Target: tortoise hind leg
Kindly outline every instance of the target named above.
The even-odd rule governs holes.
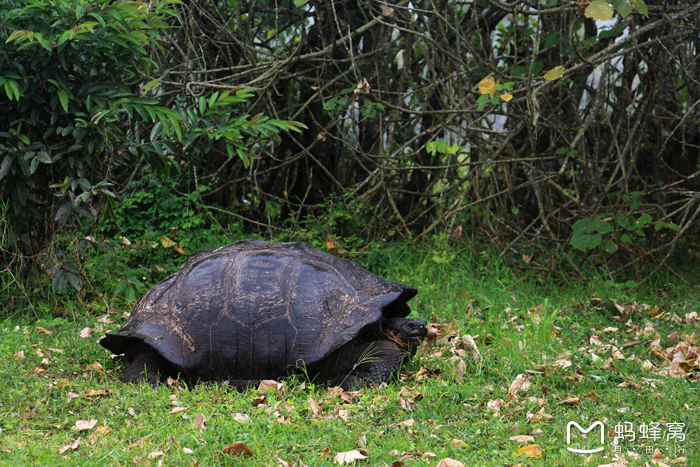
[[[142,343],[139,343],[127,349],[125,357],[127,366],[125,372],[125,381],[131,383],[147,382],[154,386],[161,382],[165,382],[168,377],[175,377],[176,373],[170,364],[155,350],[151,347]]]
[[[363,344],[357,347],[356,362],[352,371],[346,375],[341,375],[334,380],[334,384],[342,387],[346,390],[357,389],[364,387],[370,384],[380,384],[388,381],[399,373],[406,353],[393,342],[383,340],[379,340]]]

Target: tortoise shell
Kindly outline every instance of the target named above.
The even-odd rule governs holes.
[[[125,325],[117,331],[107,334],[99,343],[116,354],[128,353],[128,348],[144,344],[154,349],[176,370],[187,378],[202,380],[224,380],[249,381],[282,377],[298,366],[314,367],[339,348],[377,324],[383,318],[403,318],[411,312],[406,302],[416,295],[416,289],[374,275],[350,260],[338,258],[301,243],[279,243],[251,240],[243,240],[222,247],[201,251],[193,255],[174,273],[148,291],[138,302]]]

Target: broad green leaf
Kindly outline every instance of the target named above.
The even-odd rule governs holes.
[[[627,228],[631,226],[631,221],[629,217],[627,216],[621,215],[616,217],[616,221],[619,226],[623,228]]]
[[[139,97],[131,99],[130,98],[130,102],[134,104],[155,105],[159,103],[160,102],[156,99],[151,98],[147,97]]]
[[[633,5],[631,0],[613,0],[612,3],[615,10],[624,18],[625,18],[631,13],[633,9]]]
[[[544,75],[544,79],[549,81],[556,80],[562,77],[565,70],[566,69],[562,66],[558,66],[550,70]]]
[[[37,159],[38,159],[43,163],[51,164],[52,160],[48,153],[44,151],[39,151],[37,155]]]
[[[37,169],[40,161],[38,157],[34,157],[31,162],[30,169],[30,174],[32,174],[33,175]]]
[[[63,89],[59,89],[58,92],[59,99],[62,106],[65,112],[69,112],[68,103],[68,96],[67,92]]]
[[[647,18],[649,18],[649,15],[647,6],[644,0],[636,0],[636,5],[635,5],[637,9],[641,14]]]
[[[644,214],[638,218],[635,222],[634,228],[635,227],[636,228],[646,226],[646,225],[651,223],[652,219],[652,216],[648,214]]]
[[[638,209],[641,205],[643,201],[643,196],[642,192],[636,191],[627,193],[622,196],[622,199],[634,210]]]
[[[598,35],[598,39],[603,39],[614,38],[619,36],[625,31],[626,26],[625,22],[621,22],[611,29],[607,30],[602,30]]]
[[[609,4],[603,0],[593,0],[588,6],[584,12],[584,16],[595,20],[606,21],[611,20],[613,16],[614,12],[613,8]]]
[[[573,247],[582,251],[585,251],[593,249],[600,245],[602,242],[602,235],[597,235],[575,234],[571,238],[570,242]]]
[[[573,231],[578,234],[592,233],[594,230],[595,220],[597,219],[591,218],[585,218],[583,219],[577,220],[573,226]]]
[[[618,249],[617,245],[610,240],[608,239],[603,242],[602,247],[603,250],[608,253],[613,253],[617,251]]]
[[[1,180],[6,176],[9,171],[14,155],[10,154],[7,154],[0,165],[0,180]]]
[[[145,93],[159,86],[159,80],[155,79],[150,81],[144,86],[143,91]]]
[[[6,81],[3,85],[8,98],[8,99],[12,100],[14,94],[12,89],[10,85],[10,81]]]
[[[308,0],[294,0],[294,2],[295,6],[299,7],[302,6],[308,2]]]

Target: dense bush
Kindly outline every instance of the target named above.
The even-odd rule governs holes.
[[[10,248],[29,255],[39,255],[50,263],[56,285],[64,284],[62,271],[78,286],[75,268],[52,248],[45,249],[56,232],[80,224],[82,220],[112,213],[117,194],[123,191],[130,181],[139,179],[145,166],[166,178],[173,173],[193,171],[216,143],[229,155],[248,164],[251,157],[246,138],[273,135],[281,129],[299,130],[299,124],[267,118],[260,114],[252,118],[238,107],[253,96],[252,89],[238,86],[204,94],[165,92],[158,65],[151,57],[167,55],[162,39],[178,15],[171,7],[180,0],[165,0],[145,3],[127,1],[11,0],[0,5],[0,37],[4,43],[0,51],[0,80],[4,93],[0,98],[0,196],[9,202],[4,212],[7,231],[2,242],[3,258],[11,262]]]
[[[172,52],[163,63],[187,61],[203,78],[196,83],[199,90],[214,89],[224,83],[245,83],[266,88],[255,109],[306,123],[308,132],[282,135],[282,144],[264,147],[250,168],[225,161],[202,167],[224,187],[207,195],[204,200],[230,207],[229,211],[272,229],[308,215],[323,219],[325,207],[347,203],[345,210],[367,205],[359,235],[365,238],[400,238],[443,232],[475,242],[487,242],[528,267],[556,272],[563,254],[567,272],[606,261],[635,275],[660,265],[676,247],[693,248],[700,205],[697,188],[700,135],[698,131],[700,64],[697,59],[700,3],[687,0],[632,1],[495,0],[394,2],[250,1],[235,2],[210,0],[183,4],[177,8],[189,21],[172,36]],[[185,89],[189,82],[183,75],[170,74],[170,89]],[[342,238],[349,232],[340,227],[332,233]]]
[[[255,0],[236,2],[224,0],[141,2],[110,1],[24,0],[0,4],[0,74],[5,112],[0,117],[0,193],[5,205],[3,262],[16,260],[7,250],[39,255],[57,285],[79,284],[86,275],[75,258],[48,242],[57,231],[99,242],[119,236],[154,242],[168,237],[187,253],[202,230],[222,229],[231,237],[258,234],[275,239],[310,238],[340,249],[361,249],[372,239],[415,239],[436,233],[453,241],[484,242],[500,250],[512,265],[564,275],[590,265],[623,272],[638,281],[659,268],[679,249],[695,255],[700,204],[697,187],[700,135],[698,128],[700,65],[697,59],[700,4],[688,0],[567,2],[559,0],[384,3]],[[72,226],[87,218],[99,220],[75,231]],[[173,207],[189,206],[181,217]],[[277,131],[303,128],[301,134]],[[195,211],[198,225],[186,218]]]

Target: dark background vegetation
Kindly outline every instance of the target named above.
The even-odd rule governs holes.
[[[675,275],[682,262],[697,258],[700,62],[700,5],[690,0],[615,2],[547,0],[405,1],[239,1],[130,2],[39,0],[7,1],[0,8],[0,104],[1,267],[15,280],[42,267],[58,289],[111,282],[132,300],[145,277],[173,270],[185,253],[252,234],[275,240],[303,239],[342,254],[385,240],[416,242],[427,237],[493,248],[512,265],[529,272],[572,278],[588,268],[601,268],[632,288],[661,270]],[[110,256],[116,245],[125,253]]]

